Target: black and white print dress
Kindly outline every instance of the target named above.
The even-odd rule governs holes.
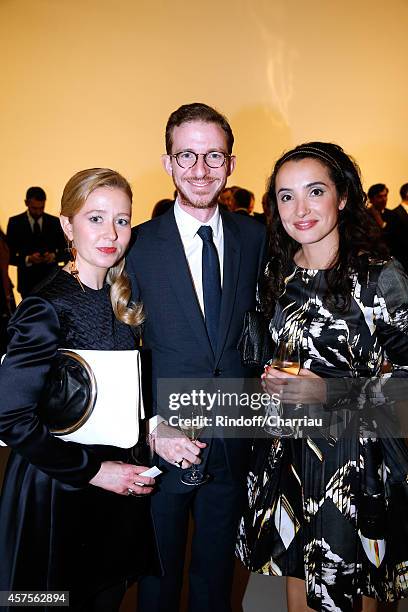
[[[408,450],[403,439],[349,436],[313,438],[272,438],[254,441],[251,469],[248,478],[248,508],[240,523],[236,554],[250,570],[260,573],[277,576],[288,575],[305,579],[308,606],[319,611],[352,611],[355,599],[363,594],[384,601],[394,601],[408,596]],[[304,366],[321,377],[374,378],[380,377],[385,358],[393,367],[393,376],[408,376],[408,278],[397,261],[370,264],[366,280],[354,276],[351,307],[345,314],[328,308],[323,301],[327,286],[324,271],[294,267],[287,278],[285,291],[279,300],[269,330],[275,341],[297,335],[302,348]]]

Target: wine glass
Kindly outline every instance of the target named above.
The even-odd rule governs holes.
[[[291,339],[287,341],[279,341],[274,352],[274,355],[269,366],[284,372],[294,375],[298,375],[301,368],[300,348],[300,344]],[[283,410],[283,403],[281,398],[277,399],[275,393],[266,409],[266,415],[268,419],[264,429],[267,433],[275,437],[286,437],[293,436],[295,429],[291,426],[278,424],[278,419],[284,417]],[[274,426],[273,422],[277,423]]]
[[[179,411],[179,421],[178,426],[189,439],[195,442],[205,427],[205,418],[203,412],[203,407],[199,405],[190,405],[185,407],[182,406]],[[196,464],[192,464],[191,467],[184,471],[180,479],[182,483],[191,486],[195,486],[203,484],[209,479],[209,474],[204,474],[197,468]]]
[[[299,343],[290,338],[288,341],[280,341],[277,345],[272,361],[270,365],[274,368],[294,375],[298,375],[301,368],[300,349]]]

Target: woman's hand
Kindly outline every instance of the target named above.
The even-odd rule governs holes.
[[[154,478],[139,475],[148,469],[147,467],[129,464],[117,461],[106,461],[101,464],[101,467],[97,474],[90,480],[90,484],[121,495],[125,495],[134,494],[138,495],[143,494],[151,494],[155,482]]]
[[[275,394],[279,395],[279,399],[284,403],[297,404],[312,404],[325,403],[327,399],[327,394],[326,385],[324,379],[305,368],[300,369],[299,373],[295,375],[285,372],[271,366],[265,366],[265,372],[261,375],[263,388],[271,395]]]
[[[279,370],[279,369],[270,365],[265,365],[264,372],[261,376],[263,389],[272,396],[278,394],[281,400],[284,389],[286,386],[297,378],[297,375],[291,374],[287,372]]]

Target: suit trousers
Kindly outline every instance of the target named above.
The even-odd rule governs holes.
[[[174,493],[161,490],[152,496],[152,510],[164,572],[164,577],[143,576],[139,579],[138,594],[138,612],[179,612],[189,518],[191,513],[193,521],[193,530],[190,567],[189,572],[189,612],[231,612],[230,600],[235,557],[234,553],[238,524],[242,512],[246,494],[244,477],[241,482],[233,481],[226,462],[225,449],[222,441],[214,438],[207,461],[207,472],[212,477],[207,483],[182,493]]]

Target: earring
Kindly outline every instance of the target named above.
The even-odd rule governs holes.
[[[78,282],[84,292],[85,292],[84,286],[83,285],[79,277],[79,272],[77,268],[76,261],[77,250],[76,249],[74,245],[74,241],[72,239],[69,243],[68,249],[70,253],[71,257],[69,264],[69,272]]]

